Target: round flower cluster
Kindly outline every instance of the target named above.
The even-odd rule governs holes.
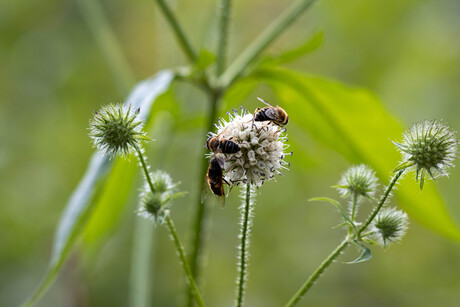
[[[169,205],[170,201],[183,196],[184,193],[176,193],[175,189],[178,184],[173,182],[170,175],[163,171],[159,170],[149,174],[151,181],[146,183],[144,188],[140,196],[140,203],[138,211],[138,215],[155,222],[163,223],[165,216],[169,214]]]
[[[90,122],[90,131],[89,135],[93,139],[93,143],[95,147],[106,155],[113,156],[119,154],[123,156],[128,156],[131,150],[135,148],[139,148],[142,140],[150,140],[142,129],[143,121],[136,121],[136,118],[139,113],[139,109],[135,111],[131,109],[131,106],[125,107],[121,104],[114,105],[110,104],[102,107],[99,111],[95,112],[93,119]]]
[[[458,142],[455,136],[455,131],[449,129],[449,127],[440,121],[434,120],[430,121],[426,121],[414,124],[411,129],[403,134],[403,140],[401,143],[393,142],[403,155],[403,162],[394,170],[397,171],[414,166],[416,170],[416,180],[420,180],[420,187],[423,188],[424,181],[427,172],[433,179],[441,175],[447,175],[448,168],[453,167],[453,161],[456,159],[457,147]]]
[[[334,186],[339,192],[343,197],[350,195],[362,196],[372,198],[375,194],[378,184],[378,180],[375,173],[373,169],[366,165],[362,164],[350,167],[342,176],[338,184],[339,185]]]
[[[229,122],[223,119],[219,119],[216,133],[208,133],[211,138],[216,137],[220,140],[230,140],[239,146],[240,150],[233,154],[214,153],[223,163],[222,168],[224,172],[224,179],[231,184],[247,183],[248,182],[253,185],[260,186],[266,181],[274,179],[275,174],[282,175],[279,169],[287,169],[288,164],[284,159],[286,155],[284,151],[289,146],[286,144],[287,138],[283,128],[270,121],[254,121],[253,115],[243,108],[239,114],[235,109],[229,116]]]
[[[399,210],[392,208],[386,208],[380,211],[373,222],[372,227],[374,236],[381,245],[385,247],[392,243],[399,241],[403,237],[407,230],[408,226],[408,219],[407,214]]]

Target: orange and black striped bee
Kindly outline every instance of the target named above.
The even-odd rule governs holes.
[[[225,139],[220,139],[219,136],[215,136],[217,137],[212,137],[208,138],[206,145],[207,148],[215,153],[217,153],[232,154],[237,152],[241,150],[240,149],[239,145],[232,141]]]
[[[255,112],[254,113],[253,121],[270,121],[279,126],[284,126],[288,124],[289,118],[288,114],[282,108],[278,106],[274,107],[269,103],[258,97],[257,98],[257,99],[267,105],[269,106],[267,107],[261,108],[257,108]]]
[[[207,182],[212,193],[218,197],[218,200],[223,207],[225,204],[225,192],[223,186],[224,182],[228,184],[228,182],[224,179],[223,172],[221,165],[222,162],[217,158],[213,157],[210,162],[206,176]]]

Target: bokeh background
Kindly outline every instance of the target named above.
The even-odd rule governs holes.
[[[122,102],[128,92],[113,76],[96,39],[80,2],[62,0],[24,1],[2,0],[0,7],[0,306],[15,306],[24,301],[43,277],[50,255],[54,231],[69,196],[83,174],[93,150],[87,135],[88,122],[93,111],[106,102]],[[458,132],[460,124],[460,2],[456,0],[414,0],[398,1],[357,0],[353,1],[322,1],[296,22],[268,51],[274,53],[293,47],[319,31],[324,32],[324,42],[318,50],[292,64],[292,68],[372,90],[383,101],[389,110],[406,125],[422,119],[442,118]],[[336,192],[330,188],[349,165],[345,159],[329,149],[314,144],[310,161],[299,161],[295,154],[291,159],[291,170],[277,181],[265,184],[258,199],[252,242],[250,276],[247,292],[247,306],[279,306],[284,304],[309,274],[341,239],[344,231],[330,228],[337,223],[338,216],[332,208],[305,202],[308,198],[320,195],[338,198]],[[460,244],[436,234],[413,221],[404,242],[385,251],[374,247],[372,261],[357,265],[333,264],[299,306],[458,306],[460,299]],[[115,227],[90,247],[81,243],[64,267],[57,281],[37,306],[129,306],[129,278],[135,220],[136,193],[135,189]],[[137,82],[161,69],[186,63],[165,21],[153,1],[104,0],[100,2]],[[205,131],[201,122],[174,130],[179,125],[165,111],[151,130],[157,141],[146,148],[153,166],[169,171],[189,195],[175,204],[173,214],[182,237],[189,243],[194,201],[197,195],[197,164]],[[211,204],[203,293],[210,306],[229,306],[233,305],[238,224],[238,193],[233,192],[224,210]],[[156,226],[152,243],[151,296],[152,306],[181,306],[185,300],[183,275],[165,229]],[[235,1],[230,40],[230,59],[234,58],[291,1]],[[204,45],[212,49],[214,42],[216,1],[200,0],[171,3],[195,46]],[[453,218],[460,224],[460,171],[458,167],[436,183]],[[205,96],[194,87],[178,84],[174,93],[183,118],[205,112]],[[274,97],[267,87],[261,86],[242,104],[251,109],[256,106],[255,96]],[[340,261],[352,260],[357,252],[350,248]],[[315,143],[306,136],[305,143]]]

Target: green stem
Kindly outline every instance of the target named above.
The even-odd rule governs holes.
[[[237,283],[237,297],[236,302],[234,306],[241,307],[243,303],[243,299],[246,285],[247,275],[247,264],[249,256],[248,253],[249,245],[250,241],[249,238],[251,223],[252,216],[251,211],[251,193],[250,184],[248,183],[246,187],[246,191],[245,195],[244,202],[241,207],[241,225],[240,236],[241,240],[239,250],[239,260],[238,267],[239,275]]]
[[[186,56],[191,63],[195,63],[197,56],[193,49],[184,32],[177,20],[170,9],[166,4],[164,0],[156,0],[161,10],[167,19],[178,41],[180,46],[184,52]]]
[[[144,158],[141,149],[136,146],[134,147],[138,155],[139,160],[140,160],[142,168],[144,172],[145,177],[152,192],[153,193],[155,192],[149,171]]]
[[[193,274],[198,280],[200,268],[200,257],[202,249],[203,239],[203,226],[205,222],[206,210],[205,204],[201,197],[202,189],[207,188],[205,185],[205,177],[209,163],[209,162],[205,155],[208,151],[204,147],[201,157],[201,164],[198,181],[199,187],[198,200],[197,198],[196,211],[193,229],[193,241],[191,257],[191,269]],[[207,126],[207,131],[211,131],[215,122],[217,113],[217,107],[220,95],[216,94],[212,94],[211,97],[209,114]]]
[[[219,83],[223,88],[228,87],[259,54],[266,48],[285,30],[307,9],[308,9],[315,0],[296,0],[280,15],[241,53],[222,75]]]
[[[340,255],[343,250],[345,250],[349,243],[348,238],[346,238],[321,264],[315,271],[307,280],[285,306],[286,307],[290,307],[295,305],[311,287],[314,283],[321,275],[332,262]]]
[[[391,191],[399,178],[404,173],[405,169],[398,171],[395,175],[394,175],[386,189],[379,202],[371,214],[368,218],[358,230],[358,235],[357,233],[358,238],[359,238],[361,234],[369,225],[373,220],[380,210],[384,204],[389,195],[390,195]]]
[[[192,274],[183,246],[179,238],[173,222],[169,215],[166,215],[165,220],[166,225],[170,233],[172,239],[174,243],[179,257],[187,278],[188,284],[198,306],[200,307],[205,306],[204,302],[198,289]]]
[[[221,0],[219,6],[219,10],[218,14],[220,18],[219,21],[219,31],[217,51],[216,76],[220,76],[224,70],[225,66],[226,58],[227,44],[229,29],[230,18],[231,6],[231,0]]]
[[[356,211],[358,195],[357,193],[353,193],[352,206],[351,216],[350,218],[353,223],[355,220],[356,215]]]
[[[321,275],[330,264],[339,256],[342,251],[346,249],[350,241],[350,233],[342,242],[321,264],[315,271],[307,280],[285,306],[286,307],[294,306],[311,287],[314,283]],[[360,238],[361,234],[370,224],[376,216],[384,204],[394,186],[403,173],[404,169],[394,175],[381,198],[376,207],[363,225],[358,229],[357,234],[358,239]],[[353,201],[353,205],[355,208],[355,198]],[[352,211],[352,221],[354,216]]]
[[[133,72],[124,55],[121,47],[100,4],[98,0],[78,0],[77,4],[85,19],[95,39],[110,70],[121,95],[125,95],[130,90],[131,86],[135,83],[136,79]]]

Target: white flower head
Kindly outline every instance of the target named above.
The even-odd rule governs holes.
[[[223,163],[224,179],[229,183],[238,185],[240,182],[244,183],[248,182],[253,185],[260,186],[266,181],[274,179],[275,174],[282,175],[280,169],[287,169],[288,164],[284,159],[286,155],[284,151],[287,149],[285,129],[268,121],[253,121],[253,115],[243,108],[239,114],[236,110],[229,114],[229,121],[220,118],[216,126],[218,130],[217,133],[209,133],[209,137],[218,137],[219,140],[229,140],[239,145],[240,151],[230,154],[215,153]]]

